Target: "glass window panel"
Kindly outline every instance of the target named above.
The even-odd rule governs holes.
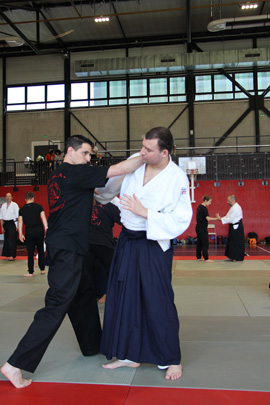
[[[70,107],[74,108],[77,107],[88,107],[88,101],[73,101],[70,103]]]
[[[88,98],[88,83],[86,82],[84,83],[72,83],[71,86],[71,100],[84,100]]]
[[[235,74],[235,80],[243,87],[247,90],[252,90],[254,89],[253,74],[254,73],[238,73],[240,74]],[[236,90],[238,89],[237,85],[236,87],[235,86]]]
[[[126,97],[126,81],[124,80],[120,80],[122,81],[111,81],[109,82],[110,90],[110,98],[121,97]]]
[[[25,110],[25,104],[19,104],[17,105],[11,105],[7,106],[7,111],[18,111]]]
[[[61,101],[65,99],[65,88],[64,84],[59,84],[55,85],[48,85],[47,88],[47,101]]]
[[[170,78],[170,94],[185,94],[186,90],[185,89],[185,77],[176,77],[174,78]]]
[[[214,90],[215,92],[232,91],[232,82],[223,75],[215,75],[214,78]]]
[[[104,106],[108,105],[108,100],[90,100],[90,106]]]
[[[138,80],[130,80],[130,96],[146,96],[147,94],[147,80],[145,79],[140,79]]]
[[[90,98],[93,99],[107,98],[107,82],[91,82],[90,85]]]
[[[197,76],[195,77],[196,93],[207,93],[212,92],[212,86],[211,79],[211,75],[204,75],[202,76]]]
[[[7,102],[8,104],[23,103],[25,102],[25,87],[12,87],[7,89]]]
[[[127,99],[110,99],[109,101],[109,105],[120,105],[127,104]]]
[[[220,93],[218,94],[214,94],[214,99],[217,100],[222,100],[222,99],[224,100],[233,99],[233,93]]]
[[[169,99],[170,102],[186,102],[186,96],[171,96]]]
[[[45,101],[45,85],[40,85],[42,86],[28,86],[27,89],[27,101],[28,103],[33,102],[41,102]]]
[[[150,97],[149,100],[150,103],[167,103],[168,101],[168,97]]]
[[[195,97],[195,101],[211,100],[212,100],[212,94],[206,94],[204,95],[196,95]]]
[[[143,98],[135,98],[129,99],[129,104],[144,104],[148,103],[148,101],[147,97]]]
[[[167,85],[167,79],[165,78],[160,78],[156,79],[150,79],[150,95],[154,96],[155,95],[164,95],[168,94]]]
[[[264,90],[270,86],[270,72],[258,72],[258,89],[263,90]]]
[[[47,109],[62,108],[66,107],[65,106],[65,103],[63,102],[59,102],[57,103],[48,103],[47,105]]]
[[[235,93],[235,99],[241,99],[248,98],[248,97],[245,93],[239,92],[237,93]]]
[[[45,103],[38,103],[40,104],[36,103],[38,104],[28,104],[26,108],[28,110],[34,110],[41,109],[45,109]]]

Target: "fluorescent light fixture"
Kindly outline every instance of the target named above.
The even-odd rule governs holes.
[[[110,21],[110,17],[106,16],[107,17],[101,16],[95,18],[95,22],[99,23],[100,22],[108,22]]]
[[[256,9],[258,7],[258,3],[256,2],[241,2],[240,4],[241,10],[249,10]]]

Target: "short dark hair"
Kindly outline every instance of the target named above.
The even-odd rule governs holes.
[[[148,131],[145,135],[145,139],[158,139],[158,144],[160,151],[167,150],[168,150],[169,154],[170,154],[173,149],[174,145],[174,141],[171,132],[168,128],[162,127],[155,127]]]
[[[25,200],[30,200],[34,198],[35,198],[35,196],[33,192],[31,191],[27,191],[29,192],[26,192],[25,196]]]
[[[82,145],[82,144],[87,143],[92,147],[90,139],[87,138],[81,135],[74,135],[72,136],[71,136],[66,139],[64,152],[66,155],[68,147],[72,147],[75,151],[79,149]]]
[[[203,199],[203,203],[204,201],[208,201],[212,200],[212,197],[208,195],[204,195],[202,199]]]

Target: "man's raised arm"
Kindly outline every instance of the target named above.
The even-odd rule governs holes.
[[[125,175],[134,171],[140,167],[143,163],[142,157],[140,156],[136,156],[138,157],[131,158],[114,165],[110,166],[106,177],[108,178],[112,177]]]

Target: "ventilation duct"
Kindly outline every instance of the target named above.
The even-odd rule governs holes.
[[[240,17],[228,18],[216,20],[210,22],[207,27],[208,31],[212,32],[216,32],[224,30],[235,29],[249,28],[258,27],[270,26],[270,14],[265,14],[267,15],[252,16],[246,17]]]
[[[172,54],[170,55],[158,55],[139,57],[118,58],[102,59],[80,60],[75,61],[75,74],[77,77],[98,76],[123,75],[124,74],[137,74],[157,72],[164,72],[184,69],[182,60],[181,59],[181,54]],[[181,65],[183,69],[179,69]]]
[[[22,38],[14,36],[7,36],[5,37],[0,37],[0,47],[16,47],[21,46],[24,44],[24,40]]]
[[[157,55],[141,57],[116,58],[104,59],[79,60],[75,61],[75,75],[80,78],[86,77],[109,76],[129,74],[148,74],[160,72],[166,73],[183,71],[189,69],[210,69],[240,67],[262,66],[266,67],[270,67],[270,48],[258,48],[254,49],[248,49],[220,51],[194,53],[190,53],[167,55]]]

